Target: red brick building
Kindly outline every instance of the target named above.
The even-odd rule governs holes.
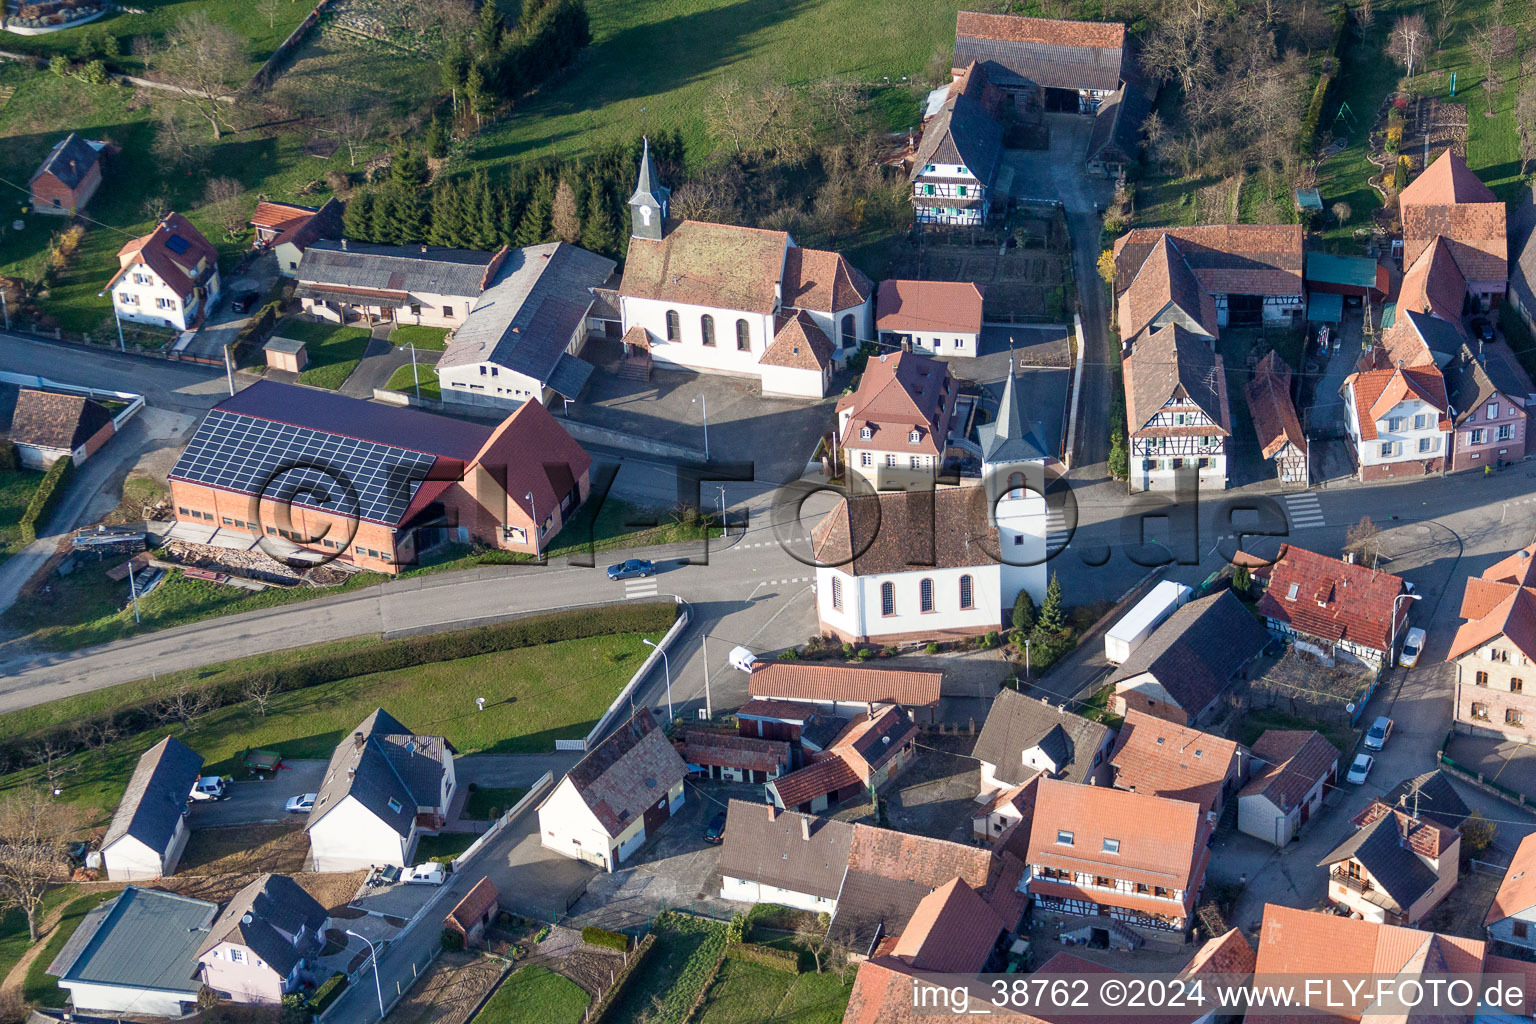
[[[72,216],[89,202],[102,181],[102,144],[88,142],[73,132],[53,147],[29,182],[34,212],[49,215]]]
[[[211,409],[169,476],[177,520],[226,533],[247,534],[273,557],[301,562],[333,558],[379,572],[393,573],[425,551],[444,543],[476,544],[532,554],[544,550],[588,494],[591,459],[541,405],[527,402],[495,428],[263,380]]]

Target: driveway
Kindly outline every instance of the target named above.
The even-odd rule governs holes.
[[[505,908],[523,916],[547,922],[558,920],[581,895],[599,870],[591,865],[560,855],[541,846],[538,817],[534,806],[521,814],[474,859],[471,869],[491,879],[501,894],[501,902]]]
[[[472,784],[486,788],[529,787],[547,772],[552,772],[555,779],[561,778],[583,755],[578,751],[560,751],[550,754],[475,754],[456,759],[455,768],[458,780],[465,785]]]
[[[200,828],[265,823],[287,820],[303,820],[301,815],[289,815],[285,810],[286,801],[292,796],[318,791],[328,762],[320,760],[285,761],[282,769],[274,778],[262,781],[241,781],[228,784],[229,795],[225,800],[214,802],[195,802],[191,803],[190,828]]]
[[[224,349],[259,310],[279,277],[275,254],[267,253],[257,258],[244,272],[223,282],[219,303],[183,349],[180,354],[206,360],[222,362]],[[245,292],[255,292],[259,297],[247,313],[235,313],[230,306],[234,298]]]

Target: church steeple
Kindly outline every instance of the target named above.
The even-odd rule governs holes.
[[[671,191],[660,184],[646,138],[643,144],[643,150],[636,189],[629,200],[632,214],[632,237],[660,240],[664,234],[664,223],[668,213],[668,201]]]

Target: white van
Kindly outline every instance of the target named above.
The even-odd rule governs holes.
[[[732,667],[744,672],[751,673],[755,664],[756,655],[744,646],[737,646],[731,650],[728,657],[729,663]]]

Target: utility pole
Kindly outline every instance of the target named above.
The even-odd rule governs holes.
[[[135,617],[136,626],[141,623],[136,588],[136,584],[132,559],[130,559],[127,565],[130,588]]]
[[[710,672],[707,645],[708,633],[701,634],[702,652],[704,663],[704,672],[706,707],[706,719],[712,719],[712,705],[710,691]]]
[[[233,381],[233,371],[229,345],[225,345],[223,350],[226,369],[229,392],[232,397],[235,393],[235,387]]]
[[[413,342],[408,342],[408,347],[410,351],[411,355],[413,374],[413,382],[415,386],[415,394],[418,404],[421,400],[416,355]]]
[[[4,289],[0,287],[0,314],[3,314],[5,330],[10,331],[10,325],[7,302]]]

